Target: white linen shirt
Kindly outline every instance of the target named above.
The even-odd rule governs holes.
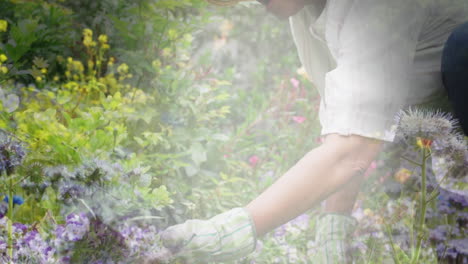
[[[397,126],[395,116],[399,110],[411,105],[426,103],[436,100],[445,94],[441,79],[440,68],[443,47],[451,32],[455,27],[468,20],[468,0],[317,0],[314,4],[308,5],[289,19],[294,41],[301,61],[310,79],[321,95],[319,118],[322,126],[321,135],[333,133],[344,135],[354,134],[393,142]]]

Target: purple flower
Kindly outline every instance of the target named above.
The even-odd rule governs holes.
[[[56,251],[55,250],[55,249],[50,246],[48,246],[44,249],[43,249],[42,253],[43,253],[45,257],[49,259],[53,257]]]
[[[429,238],[435,242],[443,242],[450,238],[450,237],[458,235],[461,231],[456,227],[448,225],[441,225],[434,228],[436,229],[430,230],[430,233]]]
[[[461,209],[468,208],[468,197],[465,196],[460,194],[452,193],[449,197],[449,201],[456,207]]]
[[[447,232],[448,226],[444,225],[442,226],[438,226],[434,229],[430,231],[430,235],[429,238],[433,241],[438,242],[442,242],[446,240],[447,236]]]
[[[14,232],[23,233],[25,233],[27,230],[28,229],[26,225],[19,223],[13,223]]]
[[[79,214],[71,213],[66,218],[66,223],[64,226],[60,225],[55,229],[56,236],[59,240],[63,240],[64,242],[77,241],[83,238],[85,234],[89,231],[90,223],[88,219],[84,213]],[[56,241],[59,242],[61,241]]]
[[[450,201],[451,197],[451,193],[446,191],[441,191],[438,197],[439,202],[438,203],[438,210],[443,214],[452,214],[456,212],[456,210],[453,206],[453,205]]]
[[[468,224],[468,212],[462,212],[458,214],[457,221],[459,225],[460,228],[466,228]]]
[[[446,245],[440,244],[439,244],[436,249],[438,257],[442,259],[448,258],[452,259],[456,259],[458,254],[454,248],[445,246]]]
[[[61,200],[69,204],[72,200],[77,198],[81,196],[86,191],[84,187],[78,184],[74,183],[70,181],[68,181],[60,184],[59,189],[59,200]]]
[[[284,237],[287,231],[286,230],[286,224],[282,225],[274,230],[274,236],[275,238],[279,238]]]
[[[0,252],[5,251],[6,251],[7,247],[7,242],[2,240],[0,240]]]
[[[34,239],[35,240],[39,235],[39,234],[36,230],[32,230],[32,231],[27,233],[24,237],[23,240],[26,244],[30,245]]]
[[[13,173],[14,169],[21,164],[26,154],[22,145],[18,142],[13,140],[9,137],[4,138],[0,144],[0,176],[4,171],[9,175]]]
[[[426,221],[440,217],[439,216],[439,214],[433,210],[431,209],[433,208],[427,208],[426,215],[425,217]]]
[[[307,230],[309,225],[310,219],[309,215],[307,214],[302,214],[291,221],[291,224],[296,225],[302,230]]]
[[[58,166],[54,167],[48,167],[44,168],[44,172],[43,170],[45,176],[51,183],[55,183],[62,179],[68,180],[72,178],[74,178],[73,177],[72,173],[69,172],[66,166]]]
[[[440,203],[438,207],[440,212],[443,214],[452,214],[456,212],[456,209],[452,207],[451,207],[449,203]]]
[[[71,259],[71,256],[64,256],[60,259],[60,263],[62,263],[66,264],[70,263]]]
[[[2,219],[7,213],[8,209],[8,205],[5,203],[0,201],[0,219]]]
[[[68,215],[67,214],[66,220],[66,224],[69,225],[73,224],[76,225],[83,225],[84,222],[86,222],[87,218],[86,214],[82,212],[80,213],[72,213]],[[89,223],[89,220],[88,221]]]
[[[64,236],[65,229],[64,225],[58,225],[55,230],[55,233],[56,237],[62,239]]]
[[[463,238],[465,239],[460,239],[452,240],[449,242],[450,246],[459,254],[466,256],[468,256],[468,238]]]
[[[22,247],[23,251],[22,250],[23,255],[33,258],[40,263],[50,263],[53,257],[55,250],[45,241],[43,239],[37,230],[32,230],[26,234],[23,238],[21,242]]]
[[[359,221],[365,217],[364,213],[364,209],[363,211],[362,207],[357,207],[357,208],[353,210],[352,215],[355,218]]]

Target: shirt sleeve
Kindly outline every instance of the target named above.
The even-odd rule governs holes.
[[[320,106],[320,119],[322,126],[322,135],[333,133],[345,135],[355,134],[392,142],[394,139],[396,127],[395,115],[404,107],[411,88],[410,80],[418,38],[425,20],[425,9],[422,0],[358,0],[352,1],[330,0],[326,35],[329,47],[337,63],[337,67],[325,75],[325,94]],[[345,10],[342,2],[348,2]]]

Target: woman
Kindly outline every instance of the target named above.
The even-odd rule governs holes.
[[[175,255],[189,258],[191,263],[234,260],[251,253],[255,248],[257,238],[292,219],[326,199],[326,212],[318,221],[317,238],[320,248],[311,263],[346,263],[345,244],[346,234],[352,231],[355,221],[350,215],[363,177],[363,173],[382,148],[383,142],[393,142],[396,128],[395,113],[408,106],[428,103],[444,96],[446,89],[455,112],[465,132],[468,133],[468,110],[463,100],[467,98],[468,84],[468,23],[468,1],[462,0],[261,0],[267,10],[280,18],[289,18],[292,32],[301,61],[321,96],[320,115],[324,143],[307,154],[271,186],[245,207],[236,208],[207,220],[192,220],[166,229],[161,236],[164,244]]]

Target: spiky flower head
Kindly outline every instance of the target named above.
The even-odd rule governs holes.
[[[451,114],[438,111],[434,111],[411,108],[409,110],[400,112],[398,116],[399,127],[396,138],[396,142],[407,146],[414,147],[418,149],[428,149],[433,157],[435,156],[439,159],[444,160],[443,164],[444,170],[453,178],[458,178],[467,176],[468,160],[468,155],[467,142],[462,134],[457,132],[458,124],[456,120]]]
[[[83,197],[86,193],[86,189],[82,184],[72,181],[64,181],[60,183],[58,191],[58,199],[68,205],[72,204],[76,199]]]
[[[448,173],[453,178],[460,178],[460,179],[468,177],[468,149],[467,142],[463,135],[457,134],[453,134],[447,137],[436,139],[433,144],[432,153],[433,158],[437,158],[438,165],[437,166],[441,168],[444,173]]]
[[[451,114],[442,112],[438,110],[437,111],[423,110],[416,108],[411,108],[405,111],[402,110],[397,116],[397,120],[399,124],[397,132],[396,140],[412,146],[426,147],[430,147],[433,142],[438,139],[449,137],[457,126],[457,122]]]
[[[11,137],[4,137],[0,139],[0,175],[4,173],[8,175],[12,174],[15,168],[21,164],[26,154],[24,148],[20,143],[16,141],[11,139]]]

